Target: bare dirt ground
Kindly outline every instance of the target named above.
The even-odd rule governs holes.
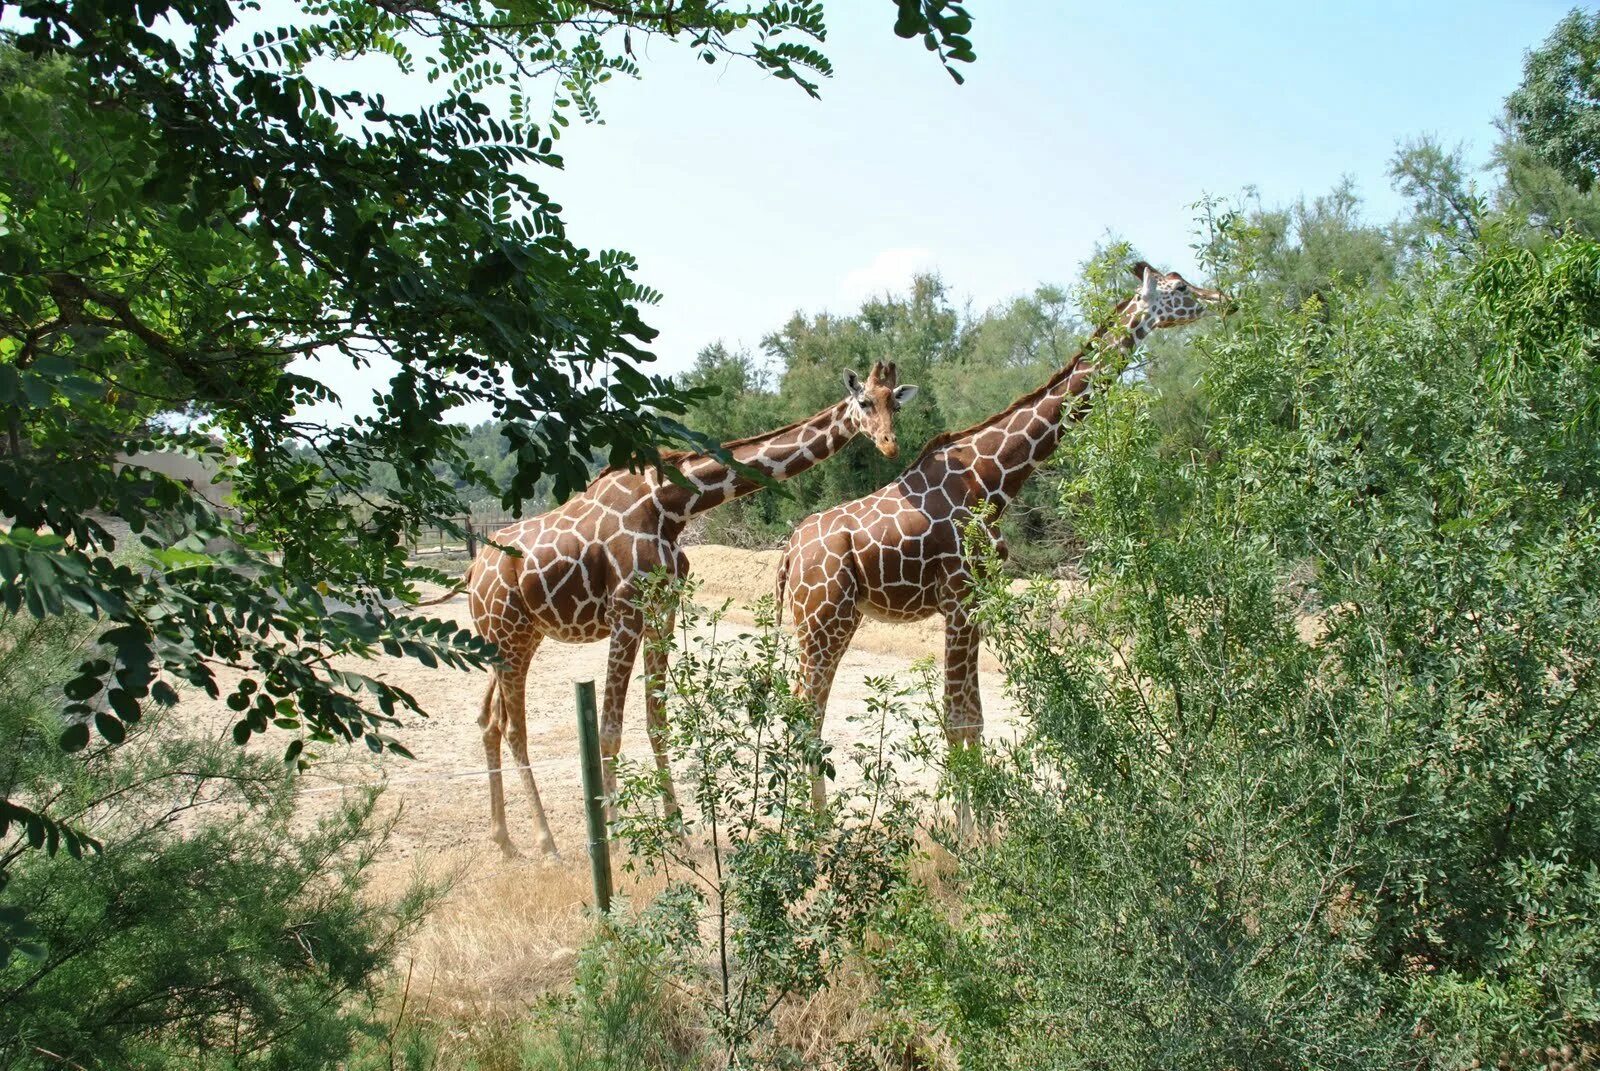
[[[453,877],[454,890],[404,952],[420,997],[442,1012],[473,1013],[518,1006],[569,975],[575,947],[589,931],[583,910],[590,903],[572,682],[604,677],[606,642],[572,646],[547,640],[534,659],[527,690],[527,721],[531,763],[563,861],[554,865],[536,857],[531,813],[515,772],[506,776],[507,814],[513,837],[529,857],[505,861],[488,837],[485,761],[477,721],[487,674],[427,668],[412,660],[382,659],[349,667],[406,687],[431,714],[396,733],[416,759],[372,755],[365,748],[328,749],[306,776],[306,812],[312,816],[333,806],[348,787],[384,782],[382,811],[395,821],[389,850],[374,868],[374,890],[380,895],[399,890],[416,875]],[[865,730],[847,718],[866,709],[867,678],[894,675],[911,680],[914,662],[931,657],[942,662],[942,618],[911,624],[864,623],[838,674],[824,733],[839,754]],[[731,623],[750,624],[749,605],[772,590],[778,553],[704,545],[688,548],[701,606],[714,607],[732,599]],[[984,653],[982,692],[989,740],[1014,732],[1015,710],[1005,695],[995,659]],[[630,690],[624,722],[623,754],[645,761],[650,753],[644,727],[643,690],[637,683]],[[233,719],[225,707],[201,697],[184,700],[193,717],[224,732]],[[471,627],[466,598],[460,595],[425,612]],[[263,746],[279,748],[283,742],[269,734]],[[908,771],[918,781],[926,772]]]

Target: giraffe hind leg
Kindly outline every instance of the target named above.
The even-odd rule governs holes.
[[[520,854],[510,838],[505,817],[503,781],[501,774],[501,747],[503,728],[499,705],[499,674],[496,670],[491,675],[482,703],[479,719],[486,761],[490,807],[491,839],[499,846],[504,857],[514,859]]]
[[[501,683],[500,696],[503,710],[502,719],[505,737],[514,755],[521,781],[528,796],[539,835],[541,851],[550,858],[559,859],[559,853],[549,826],[530,761],[527,738],[525,702],[525,686],[528,664],[538,646],[537,639],[516,666],[512,666]]]

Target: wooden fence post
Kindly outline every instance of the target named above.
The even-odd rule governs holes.
[[[593,679],[575,682],[575,687],[582,781],[588,833],[588,847],[597,906],[602,913],[609,912],[612,896],[612,877],[607,834],[595,686]]]
[[[473,524],[472,518],[470,516],[465,519],[464,524],[466,532],[466,553],[469,561],[475,559],[477,550],[477,544],[476,533]]]

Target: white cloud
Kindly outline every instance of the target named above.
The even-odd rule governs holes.
[[[933,251],[924,247],[895,247],[882,250],[867,264],[847,272],[840,283],[839,298],[849,312],[864,299],[906,289],[916,273],[935,269],[935,257]]]

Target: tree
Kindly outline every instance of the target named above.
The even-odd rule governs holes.
[[[692,368],[681,377],[682,384],[704,396],[690,408],[686,423],[700,431],[725,441],[753,435],[770,426],[780,426],[787,421],[773,415],[774,424],[766,424],[777,400],[769,393],[766,371],[748,351],[729,351],[720,340],[701,349]]]
[[[1437,238],[1456,248],[1463,248],[1466,240],[1477,237],[1484,206],[1467,174],[1463,148],[1447,151],[1432,138],[1424,137],[1407,142],[1399,148],[1391,162],[1390,175],[1395,187],[1411,203],[1412,219],[1409,228],[1422,243]]]
[[[1579,191],[1587,192],[1600,174],[1600,10],[1587,14],[1576,8],[1559,22],[1541,47],[1530,51],[1525,60],[1523,82],[1506,100],[1509,128],[1541,161],[1554,168]]]
[[[1085,332],[1074,313],[1069,294],[1059,287],[1040,285],[1029,295],[1019,296],[979,316],[969,325],[970,345],[960,352],[959,360],[940,364],[930,372],[930,386],[937,392],[943,417],[952,428],[969,425],[1008,406],[1015,398],[1038,386],[1075,353]]]
[[[62,744],[118,743],[150,702],[173,703],[179,680],[218,694],[218,669],[240,671],[229,697],[239,743],[275,725],[290,733],[284,761],[303,764],[320,744],[342,739],[403,752],[389,732],[416,700],[382,679],[335,667],[338,656],[388,654],[461,667],[482,666],[494,652],[448,623],[396,613],[432,574],[405,561],[406,534],[458,516],[457,484],[488,487],[447,414],[468,401],[489,406],[517,464],[498,493],[513,511],[547,478],[561,495],[584,483],[595,452],[617,463],[650,462],[662,440],[693,438],[673,419],[688,399],[669,379],[647,373],[652,332],[638,310],[655,296],[631,281],[632,258],[578,246],[529,172],[562,164],[555,142],[572,115],[595,117],[597,88],[614,75],[638,76],[635,47],[651,37],[684,43],[709,61],[732,56],[814,93],[828,71],[822,3],[752,5],[666,0],[296,4],[271,26],[251,3],[116,0],[91,8],[51,0],[0,4],[0,412],[0,512],[15,521],[0,537],[0,605],[9,613],[86,615],[96,623],[93,647],[64,690]],[[308,356],[374,369],[388,378],[370,413],[341,424],[308,422],[301,408],[334,397],[301,363]],[[966,11],[943,0],[897,0],[896,33],[921,37],[946,65],[972,60]],[[236,500],[222,510],[182,484],[116,458],[150,448],[195,453],[228,470]],[[433,94],[409,111],[339,80],[353,60],[387,62]],[[24,800],[0,801],[0,835],[19,822],[34,846],[82,845]],[[541,79],[561,87],[547,123],[530,102],[529,87]],[[364,493],[383,465],[395,484],[382,499]]]
[[[1366,222],[1361,215],[1361,201],[1350,179],[1343,179],[1325,195],[1270,210],[1259,205],[1239,213],[1229,237],[1239,246],[1234,253],[1240,272],[1274,292],[1286,306],[1297,306],[1308,298],[1337,284],[1350,283],[1362,286],[1380,286],[1393,275],[1398,249],[1388,228]]]

